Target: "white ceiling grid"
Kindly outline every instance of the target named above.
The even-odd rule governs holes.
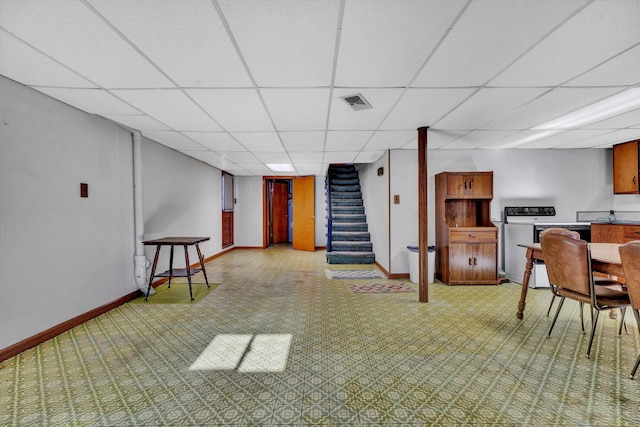
[[[267,163],[293,163],[296,174],[324,174],[329,163],[374,162],[388,149],[416,149],[416,127],[430,126],[428,149],[577,148],[608,147],[619,142],[640,138],[640,108],[567,131],[540,131],[534,127],[640,84],[640,0],[244,0],[0,0],[0,73],[74,107],[141,131],[148,138],[236,175],[292,175],[272,172]],[[339,97],[361,93],[374,108],[355,112]]]

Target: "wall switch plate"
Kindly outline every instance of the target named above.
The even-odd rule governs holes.
[[[394,195],[394,204],[399,204],[400,202],[400,196],[398,195]]]
[[[85,198],[89,197],[88,196],[88,184],[86,183],[81,183],[80,186],[80,197]]]

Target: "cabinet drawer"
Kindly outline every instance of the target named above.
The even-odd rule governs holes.
[[[623,237],[626,243],[627,242],[635,240],[640,240],[640,226],[625,226],[624,228]]]
[[[497,240],[497,229],[487,229],[475,230],[467,228],[461,228],[457,229],[450,229],[450,240],[478,241]]]

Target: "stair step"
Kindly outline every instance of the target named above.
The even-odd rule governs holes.
[[[358,177],[354,177],[356,178],[331,178],[329,183],[333,186],[354,185],[359,185],[360,183]]]
[[[332,213],[335,217],[336,214],[340,215],[343,214],[364,214],[365,210],[364,206],[332,206]]]
[[[375,263],[375,256],[373,252],[366,253],[364,252],[349,252],[333,251],[326,254],[328,264],[371,264]]]
[[[330,179],[345,179],[358,178],[358,173],[355,171],[348,172],[348,171],[337,172],[329,171],[328,175]]]
[[[332,200],[331,204],[332,208],[340,206],[363,206],[363,202],[362,199],[332,199]]]
[[[358,191],[359,192],[350,192],[336,191],[332,191],[331,198],[332,196],[332,201],[340,199],[362,199],[362,193]]]
[[[361,192],[361,188],[359,184],[351,185],[333,185],[332,183],[331,187],[332,193],[334,192]],[[361,197],[361,193],[360,193],[360,197]],[[332,196],[333,198],[333,193]]]
[[[372,252],[372,243],[365,241],[337,241],[333,240],[331,246],[332,251],[347,252]]]
[[[349,223],[366,223],[366,215],[362,214],[334,214],[332,218],[334,225],[336,222]]]
[[[331,236],[332,241],[370,241],[370,232],[336,231],[334,229],[332,233],[332,238]]]
[[[332,228],[333,232],[368,232],[368,224],[362,222],[358,223],[334,222],[333,221]]]

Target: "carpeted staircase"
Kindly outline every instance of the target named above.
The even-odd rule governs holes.
[[[329,245],[327,252],[327,263],[332,264],[371,264],[375,262],[375,256],[373,252],[364,209],[361,190],[357,171],[353,165],[330,165],[326,184],[327,204],[330,208],[330,219],[328,216],[328,227],[330,234],[328,239]]]

